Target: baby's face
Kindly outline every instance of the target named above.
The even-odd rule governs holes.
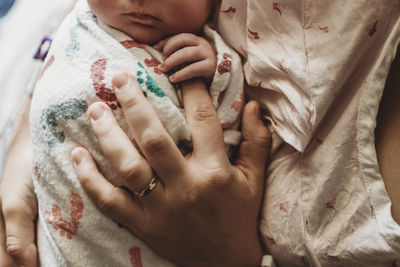
[[[89,5],[93,13],[104,23],[125,33],[138,42],[150,44],[154,44],[168,36],[184,32],[193,33],[197,33],[203,26],[206,22],[212,9],[213,0],[88,0]]]

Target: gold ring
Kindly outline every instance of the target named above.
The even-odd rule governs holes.
[[[158,181],[155,176],[154,176],[146,187],[142,190],[138,192],[133,192],[134,195],[138,197],[143,197],[147,195],[148,194],[153,191],[156,186]]]

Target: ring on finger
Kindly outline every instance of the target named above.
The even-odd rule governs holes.
[[[147,195],[153,191],[156,186],[158,182],[158,180],[154,175],[153,177],[149,183],[143,190],[134,192],[132,193],[137,197],[143,197]]]

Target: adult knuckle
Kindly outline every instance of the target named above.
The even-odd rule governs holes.
[[[138,104],[140,100],[139,100],[137,95],[132,94],[128,94],[121,100],[119,100],[122,106],[126,109],[130,109],[134,107]]]
[[[129,180],[133,178],[134,177],[138,177],[143,174],[142,165],[143,164],[139,161],[131,161],[124,163],[120,166],[119,170],[119,174],[122,180]]]
[[[264,126],[260,128],[258,132],[257,139],[256,137],[257,143],[258,143],[262,146],[265,146],[269,144],[271,140],[271,134],[267,127],[265,126]]]
[[[205,103],[195,103],[192,108],[192,112],[194,116],[193,118],[198,121],[207,121],[214,117],[215,116],[215,112],[213,108],[209,105]]]
[[[150,154],[154,154],[163,153],[165,150],[166,141],[164,136],[162,134],[151,132],[153,133],[148,133],[144,136],[143,137],[142,142],[143,150]]]

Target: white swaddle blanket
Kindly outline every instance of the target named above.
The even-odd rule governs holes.
[[[186,123],[177,91],[164,74],[156,68],[162,60],[160,54],[149,46],[137,43],[126,35],[99,22],[89,8],[85,0],[81,0],[60,27],[47,58],[33,96],[30,121],[33,146],[33,162],[34,183],[39,205],[38,242],[41,265],[46,266],[143,266],[166,266],[173,265],[156,254],[145,244],[131,233],[98,211],[85,194],[74,172],[70,157],[71,150],[78,146],[84,146],[90,151],[103,174],[115,184],[120,185],[103,155],[91,130],[86,113],[87,108],[92,102],[103,101],[110,106],[122,128],[130,135],[121,110],[111,87],[111,76],[122,69],[135,74],[144,93],[175,142],[190,141],[190,133]],[[205,27],[204,32],[208,39],[212,41],[218,53],[218,66],[209,92],[224,130],[226,144],[236,144],[239,140],[240,134],[233,129],[238,125],[239,114],[243,105],[243,79],[240,57],[229,49],[211,28]]]

